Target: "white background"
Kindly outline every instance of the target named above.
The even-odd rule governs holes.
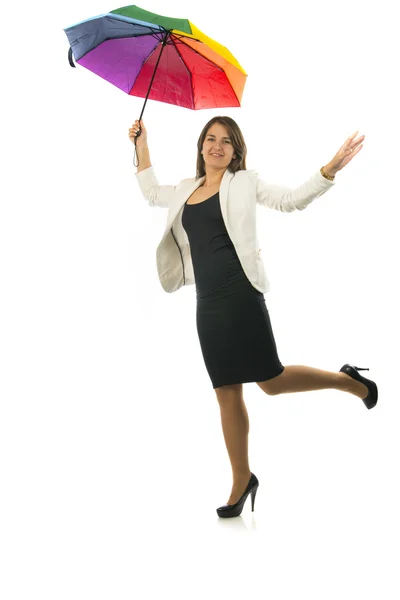
[[[167,295],[158,281],[155,252],[163,233],[167,210],[151,209],[139,191],[128,129],[140,114],[144,99],[129,96],[83,67],[70,68],[65,27],[119,7],[96,1],[71,0],[58,6],[51,2],[7,7],[2,13],[2,157],[0,232],[1,329],[0,500],[1,595],[4,600],[51,599],[242,599],[246,594],[276,600],[399,599],[399,594],[399,355],[399,211],[398,26],[392,14],[393,3],[286,1],[262,5],[253,0],[235,5],[206,0],[198,3],[153,1],[140,7],[168,16],[186,18],[233,53],[248,75],[241,108],[194,111],[148,100],[144,114],[152,162],[161,185],[195,176],[197,139],[205,123],[217,114],[232,116],[242,129],[248,149],[247,169],[256,169],[266,181],[296,187],[327,163],[355,129],[366,136],[362,150],[336,177],[336,185],[302,212],[283,214],[258,206],[259,240],[272,291],[265,295],[282,364],[306,365],[336,372],[346,362],[371,369],[361,373],[379,386],[379,405],[370,411],[353,395],[331,389],[267,397],[255,383],[244,384],[244,396],[250,418],[249,463],[260,483],[253,514],[249,498],[239,519],[218,519],[215,509],[229,500],[232,481],[216,397],[205,367],[196,331],[194,285]]]

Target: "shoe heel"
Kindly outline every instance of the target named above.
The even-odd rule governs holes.
[[[216,509],[219,517],[235,517],[240,515],[247,497],[251,494],[252,506],[252,512],[254,512],[255,497],[259,484],[257,477],[251,472],[251,477],[245,491],[244,492],[238,502],[232,505],[224,505]]]
[[[255,499],[258,487],[258,485],[251,493],[251,500],[252,508],[252,512],[254,512],[254,507]]]
[[[341,367],[340,371],[345,373],[354,379],[361,382],[365,384],[369,391],[368,397],[362,399],[366,407],[370,409],[376,406],[378,399],[378,390],[377,386],[375,382],[364,377],[359,375],[358,371],[369,370],[369,368],[361,368],[347,363]]]

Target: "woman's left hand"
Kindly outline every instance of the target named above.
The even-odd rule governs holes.
[[[357,130],[349,137],[338,151],[332,160],[328,164],[326,167],[327,172],[334,174],[348,164],[361,149],[363,147],[362,143],[366,135],[362,135],[355,139],[354,139],[359,130]]]

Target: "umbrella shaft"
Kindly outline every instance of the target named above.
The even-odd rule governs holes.
[[[169,36],[169,32],[167,32],[164,38],[163,38],[161,51],[158,58],[148,89],[143,107],[139,118],[139,122],[141,120],[150,91],[152,83],[154,79],[157,68],[162,54],[162,52],[167,42],[168,36]]]

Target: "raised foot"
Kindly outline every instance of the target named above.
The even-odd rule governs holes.
[[[346,373],[340,373],[340,375],[344,376],[343,379],[346,378],[346,383],[348,387],[348,392],[353,394],[362,399],[364,399],[369,395],[369,391],[366,385],[354,379]]]

